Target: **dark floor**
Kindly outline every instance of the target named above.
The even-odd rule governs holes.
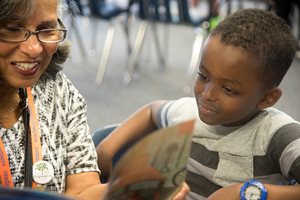
[[[97,86],[95,83],[96,74],[101,55],[107,23],[106,21],[98,20],[91,25],[92,20],[80,19],[80,31],[85,44],[85,48],[89,49],[85,58],[79,49],[78,40],[73,32],[70,38],[73,43],[71,59],[66,63],[64,71],[83,95],[87,101],[88,107],[88,114],[91,131],[106,125],[117,123],[123,120],[130,114],[143,105],[153,100],[160,99],[172,99],[193,94],[186,94],[183,90],[187,80],[186,72],[189,65],[195,33],[194,27],[174,25],[169,25],[167,30],[166,25],[158,24],[158,29],[162,47],[167,57],[167,63],[165,68],[161,67],[156,56],[154,49],[152,33],[148,31],[139,61],[139,74],[138,79],[126,86],[122,83],[123,73],[127,65],[127,52],[125,38],[120,26],[117,26],[116,35],[114,40],[108,65],[102,86]],[[299,121],[300,119],[299,89],[300,85],[300,60],[294,60],[292,65],[281,85],[284,94],[276,106],[289,114]],[[93,36],[93,29],[97,29],[97,37]],[[139,21],[133,22],[137,25]],[[167,35],[163,34],[168,30]]]

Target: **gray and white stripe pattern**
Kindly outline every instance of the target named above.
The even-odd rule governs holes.
[[[197,106],[193,98],[183,98],[167,104],[161,109],[160,116],[160,121],[164,122],[161,126],[173,125],[191,118],[197,118],[197,122],[193,140],[187,170],[188,170],[186,180],[191,189],[191,192],[188,199],[204,199],[221,187],[236,183],[240,183],[253,178],[257,179],[265,183],[278,184],[288,184],[289,178],[295,178],[299,183],[300,179],[300,151],[299,147],[300,135],[300,127],[299,122],[297,122],[285,114],[273,108],[267,109],[262,113],[245,125],[238,127],[229,128],[221,126],[209,126],[205,124],[198,119]]]

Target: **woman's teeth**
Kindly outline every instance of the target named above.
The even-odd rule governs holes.
[[[15,63],[15,66],[20,69],[23,70],[29,70],[35,67],[38,63],[39,62],[34,62],[36,63]]]

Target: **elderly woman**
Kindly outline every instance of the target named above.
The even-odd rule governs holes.
[[[66,60],[69,52],[69,44],[65,39],[67,31],[58,17],[60,6],[59,0],[0,0],[0,97],[0,139],[1,183],[3,187],[18,188],[27,187],[52,192],[61,193],[81,199],[100,199],[106,187],[100,183],[99,178],[100,172],[97,165],[97,156],[92,142],[86,117],[86,104],[84,99],[64,74],[60,71],[62,63]]]

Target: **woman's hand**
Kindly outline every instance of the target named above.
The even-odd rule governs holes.
[[[106,193],[108,188],[107,184],[100,184],[99,176],[99,172],[84,172],[82,173],[74,174],[66,176],[66,188],[65,195],[70,196],[68,197],[74,198],[80,200],[95,200],[93,199],[102,200],[104,197],[105,193]],[[87,181],[81,181],[83,180],[89,180]]]

